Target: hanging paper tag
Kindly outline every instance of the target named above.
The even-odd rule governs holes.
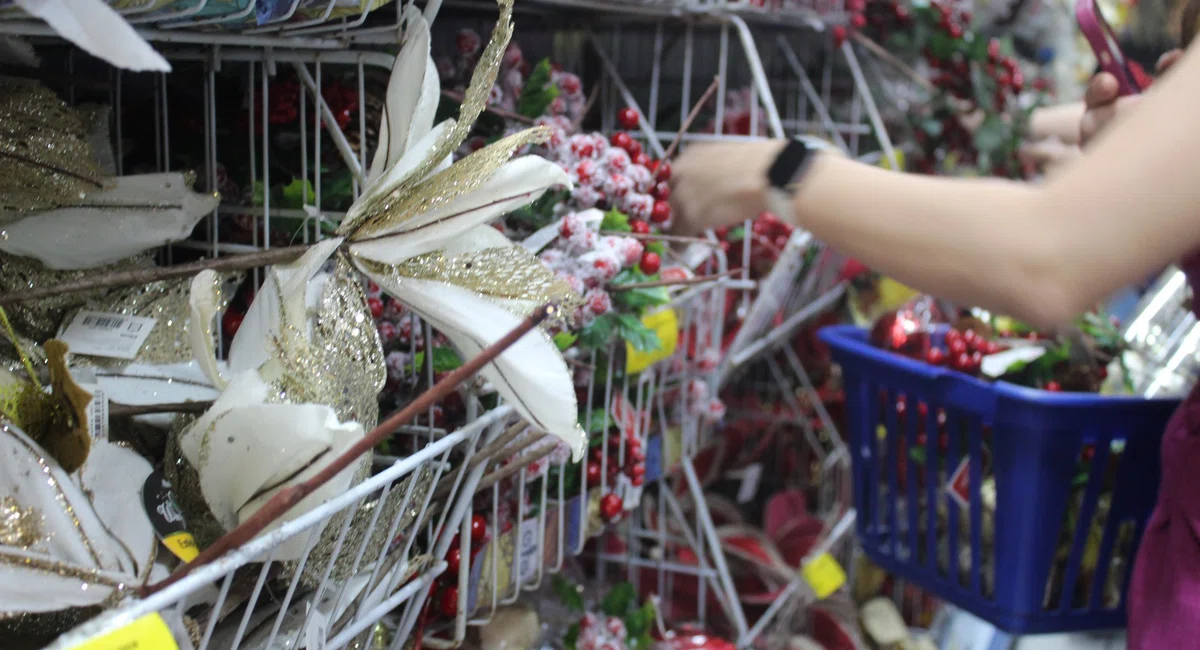
[[[763,467],[761,463],[754,463],[744,469],[742,473],[742,481],[737,496],[737,502],[741,504],[749,503],[758,492],[758,488],[762,475]]]
[[[168,626],[159,613],[155,612],[144,616],[119,629],[89,640],[75,646],[70,650],[178,650],[178,646]]]
[[[678,337],[678,322],[676,312],[671,309],[664,309],[645,315],[641,320],[643,325],[656,333],[661,345],[657,350],[649,351],[636,351],[631,344],[627,343],[626,371],[631,374],[641,373],[655,363],[670,357],[675,353]]]
[[[157,535],[165,547],[185,563],[194,560],[199,553],[196,543],[192,535],[187,529],[185,520],[176,502],[171,485],[159,471],[155,470],[147,478],[142,489],[143,504]]]
[[[969,457],[963,458],[949,480],[946,489],[950,496],[956,500],[960,505],[965,508],[969,507],[970,497],[970,488]]]
[[[644,486],[642,487],[635,487],[632,482],[626,474],[623,473],[618,475],[614,490],[617,495],[621,497],[624,511],[632,511],[638,506]]]
[[[802,576],[812,589],[818,599],[825,599],[844,585],[847,579],[845,572],[836,559],[826,551],[801,567]]]
[[[123,315],[91,311],[80,311],[59,337],[63,341],[68,345],[71,352],[77,354],[126,359],[134,359],[157,321],[153,318]]]
[[[526,520],[521,527],[519,544],[519,574],[521,578],[522,584],[531,584],[536,576],[538,571],[541,558],[538,552],[539,524],[537,516]]]

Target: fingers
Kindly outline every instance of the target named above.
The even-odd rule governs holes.
[[[1119,96],[1119,84],[1117,80],[1111,73],[1102,72],[1095,75],[1089,82],[1084,99],[1085,104],[1089,110],[1110,104],[1116,101]]]
[[[1163,54],[1158,61],[1156,65],[1156,74],[1161,75],[1168,71],[1181,57],[1183,53],[1183,49],[1174,49]]]

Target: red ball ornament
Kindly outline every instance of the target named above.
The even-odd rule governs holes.
[[[600,464],[595,462],[591,462],[587,464],[586,474],[589,487],[593,487],[601,484],[602,472]]]
[[[671,216],[671,210],[669,202],[659,200],[654,203],[651,214],[651,221],[655,223],[662,223],[668,221]]]
[[[636,234],[650,234],[650,225],[645,221],[635,219],[628,222],[632,232]]]
[[[457,575],[461,565],[462,553],[461,548],[453,548],[446,554],[447,569],[447,573],[451,575]]]
[[[487,535],[487,525],[486,520],[482,515],[476,514],[472,517],[470,528],[471,540],[473,545],[481,544],[485,539]]]
[[[1061,392],[1062,388],[1060,383],[1052,380],[1045,384],[1044,389],[1051,392]]]
[[[618,121],[623,128],[628,129],[634,129],[638,127],[640,122],[640,117],[637,111],[630,107],[622,108],[618,113]]]
[[[623,147],[630,156],[631,159],[643,154],[643,148],[640,142],[631,138],[628,146]]]
[[[623,505],[620,497],[613,493],[610,493],[603,496],[600,501],[599,505],[601,517],[606,521],[611,523],[619,517],[623,509]]]
[[[437,612],[446,618],[452,618],[457,614],[458,600],[458,591],[456,587],[450,586],[446,586],[439,592],[437,600]]]
[[[645,167],[650,163],[650,158],[646,153],[642,152],[632,157],[633,164],[638,165]]]
[[[853,28],[857,30],[863,29],[866,25],[867,21],[864,15],[859,13],[851,15],[850,23]]]
[[[660,201],[666,201],[670,198],[671,192],[670,185],[665,181],[660,181],[653,190],[653,196]]]
[[[647,275],[653,275],[657,273],[661,266],[661,259],[659,255],[651,251],[643,252],[639,265],[640,270]]]
[[[612,135],[610,139],[610,143],[612,146],[627,150],[633,141],[632,137],[628,133],[622,132],[617,132]]]

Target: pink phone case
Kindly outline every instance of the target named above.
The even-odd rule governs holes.
[[[1075,10],[1077,23],[1096,56],[1102,70],[1111,74],[1118,80],[1120,96],[1139,94],[1142,90],[1127,65],[1125,56],[1120,49],[1113,31],[1103,17],[1095,0],[1077,0]]]

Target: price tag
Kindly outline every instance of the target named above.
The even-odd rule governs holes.
[[[194,560],[200,552],[193,536],[187,529],[185,520],[176,502],[171,485],[157,469],[147,477],[142,489],[143,504],[157,535],[164,546],[181,560],[187,562]]]
[[[635,487],[626,474],[618,474],[615,491],[622,499],[622,503],[624,511],[632,511],[639,505],[643,487]]]
[[[737,496],[737,502],[743,504],[752,501],[757,492],[762,475],[763,467],[761,463],[755,463],[743,469],[742,480]]]
[[[642,352],[634,349],[632,345],[627,343],[626,369],[627,373],[634,374],[642,372],[658,361],[666,359],[673,355],[677,345],[678,337],[678,322],[676,312],[671,309],[665,309],[644,315],[642,319],[642,324],[657,334],[661,344],[659,350]]]
[[[541,559],[538,552],[538,517],[533,517],[526,520],[521,527],[519,543],[520,552],[518,556],[519,568],[522,584],[531,584],[536,577]]]
[[[805,580],[813,590],[818,599],[825,599],[844,585],[847,579],[845,571],[835,559],[827,552],[818,556],[802,566],[801,573]]]
[[[178,650],[178,646],[168,626],[158,612],[146,615],[119,629],[89,640],[75,646],[70,650]]]
[[[63,341],[68,345],[72,353],[77,354],[126,359],[134,359],[157,321],[153,318],[132,316],[91,311],[80,311],[59,337]]]
[[[970,488],[969,457],[961,459],[962,460],[952,475],[947,484],[946,489],[950,496],[956,500],[962,508],[968,508],[970,500]]]

